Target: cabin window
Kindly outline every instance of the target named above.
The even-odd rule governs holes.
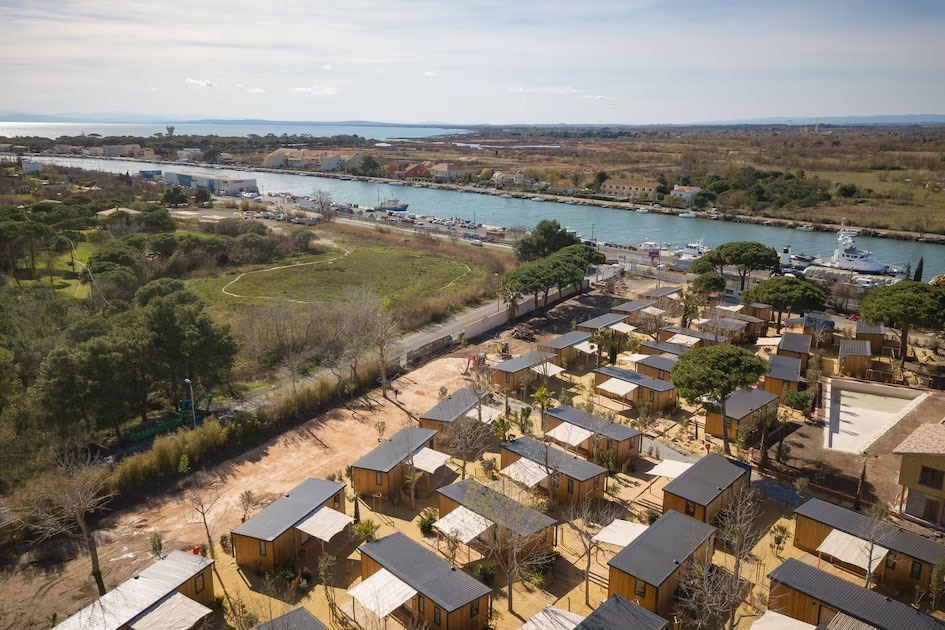
[[[685,504],[685,514],[689,516],[695,516],[696,508],[695,504],[691,501],[687,500]]]
[[[896,566],[896,557],[893,552],[889,552],[886,557],[885,562],[885,566],[887,569],[894,570]]]
[[[650,390],[649,393],[649,400],[651,403],[655,401],[655,392],[652,390]]]
[[[378,471],[378,472],[375,473],[375,484],[378,486],[383,486],[382,473]]]
[[[438,626],[441,625],[441,610],[437,605],[434,610],[434,624]]]
[[[912,563],[910,575],[912,579],[919,579],[921,575],[922,567],[921,563],[917,562],[918,561],[913,561]]]
[[[262,556],[266,556],[267,554],[267,545],[266,541],[262,540],[259,540],[259,555]]]
[[[646,584],[644,581],[637,579],[635,583],[635,595],[638,597],[646,597]]]
[[[932,468],[922,466],[921,469],[918,483],[923,486],[935,489],[942,489],[943,482],[945,482],[945,472]]]
[[[470,603],[470,618],[474,618],[478,616],[480,612],[480,604],[478,599],[477,599]]]
[[[574,490],[574,480],[568,477],[567,490],[569,494],[573,494]]]
[[[593,489],[594,488],[598,488],[600,484],[600,476],[596,476],[598,477],[594,477]]]
[[[340,503],[340,494],[336,494],[333,498],[333,504],[335,507],[339,507]]]
[[[418,612],[423,613],[425,608],[425,600],[423,596],[422,595],[418,595],[418,605],[417,603]]]
[[[205,581],[204,574],[202,573],[197,576],[196,577],[194,582],[195,586],[195,593],[198,594],[204,590],[205,586]]]
[[[505,373],[504,375],[505,383],[510,383],[511,381],[510,375],[509,373]]]

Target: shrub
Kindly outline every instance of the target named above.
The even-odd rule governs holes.
[[[808,390],[803,392],[792,390],[788,390],[783,393],[784,404],[795,410],[806,412],[808,410],[812,400],[812,392]]]
[[[655,521],[659,519],[659,514],[655,510],[647,509],[646,516],[647,524],[652,525]]]
[[[427,508],[423,512],[418,523],[421,534],[425,537],[429,537],[433,536],[434,532],[433,524],[437,519],[436,513],[431,509]]]
[[[474,574],[476,578],[488,586],[493,586],[496,570],[495,563],[485,559],[477,564],[474,570]]]
[[[231,543],[230,538],[228,534],[221,534],[219,539],[219,543],[221,548],[225,553],[229,554],[231,551]]]

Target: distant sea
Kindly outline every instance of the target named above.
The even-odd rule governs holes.
[[[208,135],[245,137],[254,134],[262,136],[269,134],[279,136],[283,134],[294,135],[308,134],[315,137],[342,135],[356,135],[377,140],[410,139],[467,133],[464,129],[452,128],[370,125],[338,125],[311,123],[169,123],[175,127],[175,135]],[[163,123],[37,122],[0,122],[0,136],[9,138],[31,136],[51,138],[86,135],[149,137],[156,133],[167,133]]]

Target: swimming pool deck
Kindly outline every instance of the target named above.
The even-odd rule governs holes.
[[[831,450],[852,453],[863,453],[877,440],[926,399],[930,394],[920,391],[873,383],[835,379],[827,379],[824,388],[824,448]]]

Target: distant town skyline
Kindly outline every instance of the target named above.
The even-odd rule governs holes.
[[[43,114],[120,112],[129,116],[290,120],[367,120],[409,123],[434,121],[455,124],[677,124],[785,116],[816,117],[941,113],[945,95],[945,4],[934,0],[817,2],[656,0],[465,2],[351,0],[339,4],[293,0],[265,5],[203,0],[156,3],[116,3],[103,0],[0,0],[4,53],[0,58],[0,111]]]

